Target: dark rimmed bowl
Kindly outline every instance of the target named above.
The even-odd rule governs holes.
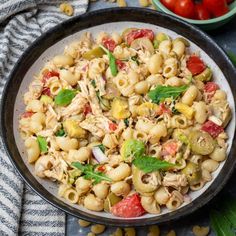
[[[56,196],[50,188],[46,187],[46,184],[38,179],[31,173],[32,169],[25,161],[22,157],[25,153],[21,149],[22,144],[17,137],[17,120],[22,108],[19,107],[19,103],[23,104],[22,99],[23,91],[19,92],[23,85],[27,88],[28,82],[26,81],[31,81],[32,77],[28,78],[30,69],[37,61],[40,56],[42,60],[45,60],[43,53],[48,49],[53,51],[53,45],[57,43],[64,38],[77,32],[91,27],[113,22],[140,22],[140,24],[147,23],[152,25],[152,27],[163,27],[183,36],[191,40],[192,43],[206,52],[205,57],[209,57],[216,66],[215,73],[224,76],[227,80],[223,79],[217,82],[225,84],[227,92],[231,97],[231,103],[234,107],[234,101],[236,97],[236,83],[234,79],[236,78],[236,70],[224,52],[211,38],[195,27],[181,20],[165,14],[150,10],[137,8],[114,8],[91,12],[71,19],[57,26],[44,34],[29,47],[16,64],[9,78],[3,94],[3,100],[1,106],[1,132],[5,147],[11,161],[27,184],[39,195],[44,199],[56,207],[72,215],[86,220],[103,224],[121,226],[141,226],[172,221],[176,220],[193,212],[201,207],[212,199],[223,187],[232,173],[236,161],[235,157],[236,153],[234,132],[235,126],[235,119],[234,112],[229,131],[232,145],[229,155],[222,168],[213,181],[204,192],[190,203],[172,212],[168,212],[163,215],[148,217],[150,218],[124,219],[118,219],[100,216],[74,207]],[[129,27],[125,23],[123,28]]]

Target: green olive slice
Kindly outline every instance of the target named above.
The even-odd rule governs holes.
[[[99,58],[103,56],[105,53],[103,49],[99,47],[96,47],[84,53],[82,56],[84,59],[91,60],[95,58]]]
[[[191,149],[194,153],[202,155],[207,155],[213,152],[213,151],[215,147],[215,142],[211,136],[207,133],[202,131],[196,131],[198,130],[191,132],[189,136],[189,141]]]
[[[201,169],[200,169],[199,165],[196,164],[192,162],[189,162],[186,166],[181,172],[186,175],[186,177],[190,185],[194,185],[198,183],[201,179],[202,175]]]
[[[206,68],[203,72],[198,75],[194,76],[195,81],[196,80],[199,80],[203,82],[210,81],[212,77],[212,70],[210,68]]]

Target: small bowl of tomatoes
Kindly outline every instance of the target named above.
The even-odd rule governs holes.
[[[194,24],[205,30],[210,30],[215,29],[223,25],[233,18],[236,13],[236,0],[153,0],[154,5],[156,6],[158,10],[182,19],[192,24]]]

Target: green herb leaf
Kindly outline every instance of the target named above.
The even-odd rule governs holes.
[[[231,224],[227,218],[222,214],[219,212],[215,210],[212,210],[210,214],[210,219],[211,225],[213,229],[217,236],[235,236],[235,235],[232,229]]]
[[[102,181],[107,181],[111,182],[112,180],[103,173],[101,172],[95,171],[95,166],[90,164],[82,165],[81,163],[77,162],[73,162],[72,165],[73,166],[80,170],[81,170],[84,175],[83,177],[86,179],[91,180],[93,180],[93,183],[94,185],[100,183]]]
[[[124,118],[124,122],[127,128],[129,125],[129,121],[127,117],[125,120]]]
[[[154,49],[157,49],[159,46],[159,42],[155,39],[153,42]]]
[[[235,55],[232,51],[228,51],[227,53],[230,59],[235,66],[236,66],[236,53]]]
[[[63,128],[61,128],[61,129],[57,131],[55,135],[61,137],[65,135],[65,132]]]
[[[175,99],[181,95],[181,93],[182,93],[187,90],[188,86],[186,85],[185,85],[178,87],[170,86],[166,86],[158,85],[155,89],[148,92],[148,97],[153,101],[151,102],[156,103],[158,104],[163,101],[167,98],[171,98]]]
[[[92,79],[91,84],[94,88],[96,88],[96,84],[95,80],[93,80]]]
[[[102,152],[104,153],[105,151],[105,146],[102,144],[96,146],[99,147]]]
[[[101,48],[105,51],[108,56],[109,60],[109,65],[111,72],[112,75],[115,76],[117,75],[118,71],[116,63],[116,60],[114,56],[109,50],[104,47],[105,46],[100,45]]]
[[[41,152],[46,153],[48,150],[47,146],[47,142],[45,138],[41,136],[37,136],[37,139],[39,146]]]
[[[57,105],[64,106],[70,104],[72,100],[75,96],[76,95],[76,91],[67,89],[62,89],[57,95],[55,98],[55,104]]]
[[[148,156],[137,156],[133,161],[133,163],[134,165],[145,173],[148,173],[160,170],[165,170],[171,167],[176,166],[174,164],[164,161],[158,159],[154,157]]]
[[[132,56],[131,59],[132,61],[133,59],[134,63],[135,61],[138,66],[140,64],[138,60],[138,57],[136,56]]]
[[[130,161],[134,158],[143,155],[145,151],[145,146],[143,142],[138,140],[130,139],[127,140],[123,142],[125,143],[122,144],[121,153],[123,159],[127,161],[130,160]]]

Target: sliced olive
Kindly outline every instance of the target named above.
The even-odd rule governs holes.
[[[196,130],[196,131],[191,132],[189,136],[189,141],[191,149],[194,153],[202,155],[207,155],[213,152],[213,151],[215,147],[215,142],[211,136],[208,133],[201,131]]]
[[[194,185],[198,183],[199,183],[200,180],[202,176],[202,173],[200,168],[199,165],[196,164],[192,162],[189,162],[183,170],[182,168],[182,173],[185,174],[188,181],[190,185]]]
[[[104,209],[106,212],[110,212],[112,206],[116,204],[117,203],[122,200],[122,198],[117,196],[113,193],[109,193],[107,197],[104,202]]]
[[[82,56],[84,59],[91,60],[95,58],[99,58],[103,56],[105,53],[103,49],[99,47],[96,47],[84,53]]]
[[[195,81],[196,80],[199,80],[205,82],[211,80],[212,76],[212,70],[210,68],[206,68],[203,72],[198,75],[194,76]]]
[[[143,48],[150,52],[152,55],[154,52],[154,47],[151,41],[147,38],[140,38],[133,40],[130,46],[130,47],[135,49],[136,50],[143,49]]]

